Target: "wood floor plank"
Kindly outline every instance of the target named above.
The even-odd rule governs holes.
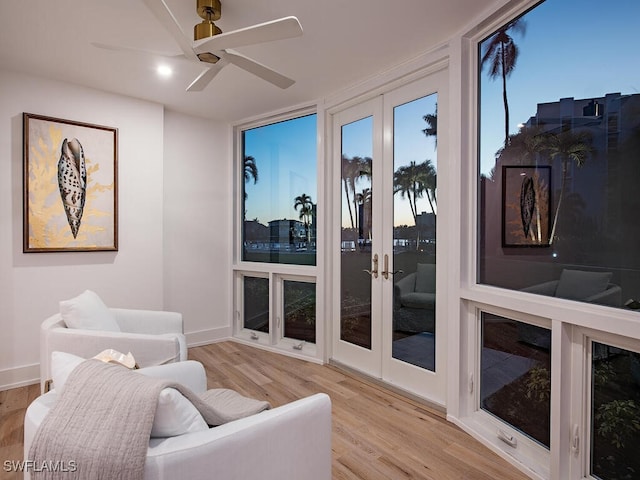
[[[236,342],[228,341],[189,349],[189,358],[199,361],[205,366],[209,388],[231,388],[246,396],[267,400],[275,407],[318,392],[326,392],[332,399],[332,473],[334,480],[527,480],[526,476],[454,425],[444,419],[441,412],[433,411],[427,406],[378,384],[330,365],[321,365],[281,355]],[[26,407],[39,393],[39,384],[0,393],[0,461],[22,459],[22,424]],[[0,479],[14,480],[22,478],[21,474],[0,471]]]

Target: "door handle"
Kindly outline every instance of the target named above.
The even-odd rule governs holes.
[[[403,270],[399,270],[393,271],[394,272],[389,271],[389,258],[387,254],[385,254],[384,257],[384,269],[381,273],[384,278],[387,279],[389,278],[389,275],[394,275],[398,273],[404,273],[404,271]]]
[[[375,278],[379,277],[378,276],[378,253],[374,254],[372,262],[373,262],[373,268],[371,271],[366,269],[362,270]]]
[[[389,278],[389,261],[388,254],[385,254],[384,257],[384,269],[381,273],[384,278],[387,279]]]

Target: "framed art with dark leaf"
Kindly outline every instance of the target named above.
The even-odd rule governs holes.
[[[114,251],[118,249],[118,210],[117,175],[118,132],[115,128],[25,113],[23,117],[24,154],[23,173],[23,252]]]
[[[502,166],[502,247],[549,247],[551,220],[551,166]]]

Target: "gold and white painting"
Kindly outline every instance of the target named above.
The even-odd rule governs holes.
[[[24,133],[24,252],[99,251],[112,251],[117,249],[117,129],[109,127],[23,113]]]

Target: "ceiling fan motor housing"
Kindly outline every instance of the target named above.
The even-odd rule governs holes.
[[[221,4],[220,0],[197,0],[197,13],[203,20],[201,23],[194,26],[194,39],[195,41],[223,33],[213,22],[219,20],[221,16]]]

